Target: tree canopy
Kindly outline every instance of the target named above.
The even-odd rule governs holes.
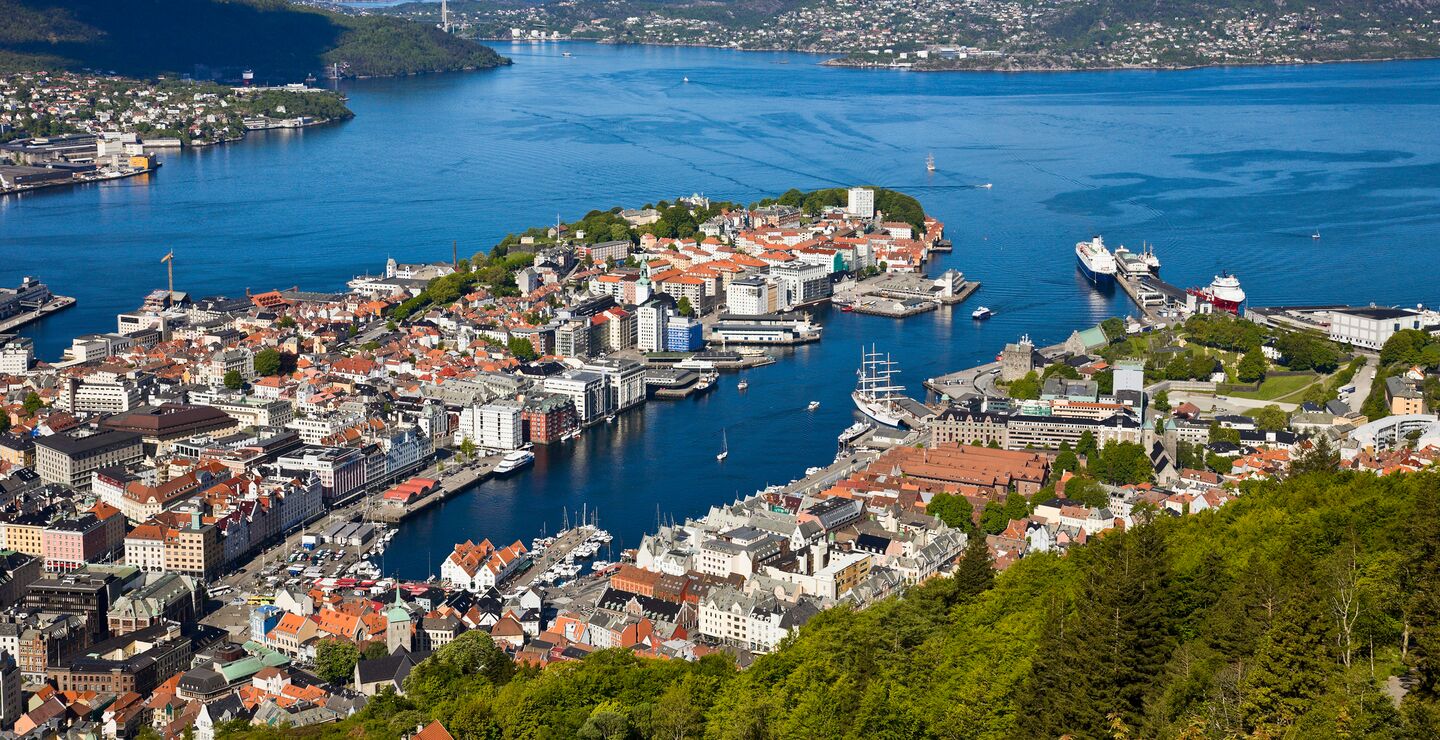
[[[1440,705],[1440,474],[1383,475],[1316,471],[1282,481],[1246,482],[1237,500],[1220,509],[1182,517],[1158,516],[1074,548],[1067,557],[1034,553],[992,576],[976,536],[951,577],[936,578],[861,611],[839,606],[819,614],[775,652],[739,672],[723,653],[692,662],[648,660],[614,648],[542,669],[516,667],[483,632],[469,632],[421,663],[406,680],[406,697],[384,691],[354,718],[317,728],[236,728],[228,737],[393,738],[431,719],[440,720],[455,737],[1061,737],[1433,737]],[[1409,692],[1398,712],[1381,689],[1391,672],[1408,673]]]

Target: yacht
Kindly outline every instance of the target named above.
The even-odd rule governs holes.
[[[972,319],[979,320],[987,319],[993,316],[993,311],[987,307],[981,306],[972,312]]]
[[[521,449],[509,452],[504,456],[494,470],[495,475],[499,476],[508,474],[513,472],[532,463],[534,459],[534,454],[529,450]]]
[[[724,461],[728,456],[728,443],[725,432],[722,428],[722,451],[716,455],[717,461]]]
[[[873,427],[869,424],[861,420],[848,427],[839,435],[838,440],[841,445],[846,445],[858,438]]]

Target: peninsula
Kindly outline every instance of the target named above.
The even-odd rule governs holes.
[[[257,84],[286,84],[314,76],[367,77],[492,68],[510,62],[481,44],[449,34],[433,25],[373,15],[333,12],[277,0],[154,0],[142,3],[116,3],[105,0],[72,0],[63,4],[38,0],[0,0],[0,17],[5,18],[5,33],[0,35],[0,71],[29,70],[97,70],[140,78],[189,76],[198,79],[239,82],[244,71],[251,71]]]
[[[490,480],[569,453],[611,467],[638,450],[580,441],[689,382],[709,393],[747,392],[718,374],[823,328],[810,319],[843,283],[949,304],[960,274],[927,275],[945,227],[905,193],[863,185],[780,195],[744,206],[693,194],[517,232],[466,259],[385,265],[334,293],[281,289],[202,297],[186,293],[184,251],[166,255],[166,283],[116,318],[115,331],[80,335],[57,361],[37,360],[29,338],[0,336],[0,534],[6,581],[0,624],[15,637],[0,657],[0,721],[17,734],[86,730],[99,710],[108,734],[216,737],[936,737],[1433,735],[1440,586],[1440,416],[1440,315],[1430,309],[1335,305],[1250,308],[1236,286],[1159,292],[1158,257],[1090,244],[1081,264],[1134,283],[1139,319],[1111,318],[1046,348],[1021,335],[989,363],[928,380],[926,401],[904,396],[889,358],[865,351],[855,396],[860,421],[838,434],[839,452],[792,479],[648,529],[635,547],[620,550],[584,507],[559,532],[503,541],[475,516],[428,579],[383,573],[383,554],[406,536],[389,525],[453,495],[486,496]],[[45,304],[49,290],[35,278],[0,290],[0,319]],[[704,465],[741,467],[723,435]],[[711,472],[689,469],[666,481],[677,488]],[[878,321],[833,311],[828,321]]]

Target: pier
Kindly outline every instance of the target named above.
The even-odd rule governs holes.
[[[597,527],[590,525],[583,525],[563,532],[557,537],[556,541],[546,548],[540,556],[533,558],[529,567],[505,585],[507,591],[521,591],[529,587],[537,577],[547,571],[552,565],[561,562],[577,548],[599,531]]]
[[[935,310],[942,305],[957,305],[968,299],[980,286],[979,281],[966,281],[958,271],[950,270],[939,278],[931,278],[918,274],[899,274],[885,275],[845,284],[831,301],[850,312],[893,318],[907,318]]]
[[[373,521],[395,524],[446,500],[493,476],[494,469],[502,459],[503,455],[491,455],[469,462],[457,464],[458,470],[448,473],[438,473],[434,468],[421,473],[420,477],[437,476],[440,482],[436,489],[429,494],[405,505],[399,505],[381,501],[367,507],[364,518]],[[382,494],[378,491],[370,496],[377,498]]]
[[[1148,274],[1130,277],[1118,273],[1115,277],[1117,283],[1136,306],[1147,320],[1159,322],[1163,318],[1156,311],[1169,305],[1178,304],[1183,305],[1187,299],[1184,291],[1160,279],[1156,276]]]
[[[0,322],[0,333],[4,333],[41,319],[72,306],[77,302],[75,298],[57,295],[35,310],[20,313]]]

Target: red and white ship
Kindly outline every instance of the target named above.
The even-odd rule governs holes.
[[[1187,295],[1192,296],[1197,308],[1199,303],[1208,303],[1216,310],[1220,310],[1239,315],[1247,298],[1240,285],[1238,278],[1228,273],[1223,273],[1215,277],[1209,285],[1203,288],[1191,288],[1187,290]]]

